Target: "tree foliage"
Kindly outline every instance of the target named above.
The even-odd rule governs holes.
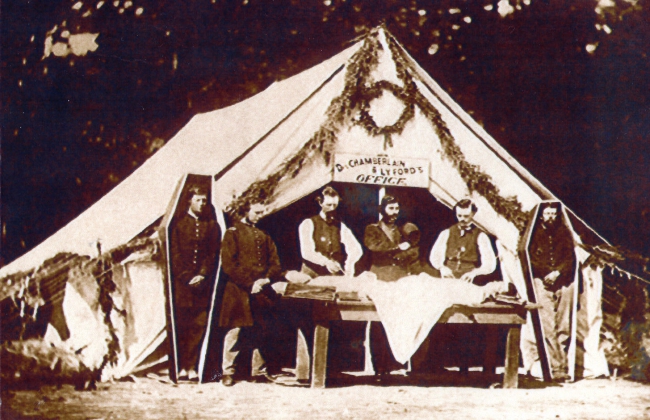
[[[555,0],[443,0],[436,2],[412,0],[237,1],[207,0],[188,2],[141,0],[92,1],[24,0],[2,3],[2,259],[6,264],[56,231],[116,185],[156,151],[195,114],[230,105],[259,92],[274,81],[289,77],[335,54],[367,29],[383,23],[434,78],[527,168],[578,213],[610,240],[648,253],[647,236],[650,229],[650,183],[647,179],[648,87],[649,65],[645,51],[650,39],[648,8],[643,1],[609,0],[570,2]]]

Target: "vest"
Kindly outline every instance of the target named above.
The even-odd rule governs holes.
[[[341,222],[338,220],[327,223],[319,214],[310,218],[314,226],[313,238],[315,245],[315,251],[339,263],[343,266],[345,262],[345,256],[341,242]],[[326,268],[318,265],[306,260],[302,260],[306,265],[320,275],[326,275],[330,274]]]
[[[469,230],[464,231],[462,236],[460,225],[456,224],[449,229],[449,236],[447,243],[445,258],[445,265],[451,269],[455,277],[459,277],[468,272],[480,266],[480,254],[478,246],[478,235],[482,232],[475,225]]]

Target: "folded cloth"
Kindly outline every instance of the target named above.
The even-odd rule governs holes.
[[[438,278],[424,273],[416,276],[408,276],[394,282],[384,282],[377,280],[363,281],[363,291],[374,303],[380,319],[385,329],[391,349],[396,360],[401,363],[406,363],[417,350],[435,324],[446,310],[453,305],[457,304],[466,305],[479,304],[489,297],[504,289],[504,282],[490,283],[483,287],[468,283],[455,279]]]

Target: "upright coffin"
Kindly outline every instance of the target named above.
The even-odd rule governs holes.
[[[223,214],[215,209],[213,200],[211,176],[187,174],[180,179],[169,204],[161,226],[160,237],[163,242],[165,251],[165,286],[166,303],[167,329],[170,344],[169,355],[170,364],[169,375],[174,382],[178,382],[180,369],[179,358],[179,350],[185,343],[179,341],[178,326],[178,304],[176,300],[174,276],[175,271],[173,266],[171,237],[175,224],[188,209],[190,195],[189,191],[191,187],[198,186],[207,192],[210,199],[207,210],[209,217],[218,222],[222,235],[225,229]],[[217,255],[214,266],[205,280],[209,283],[203,288],[210,293],[209,303],[207,307],[207,319],[206,328],[198,348],[198,380],[202,383],[205,379],[206,358],[211,334],[216,326],[215,305],[221,261]]]
[[[540,223],[543,208],[545,204],[551,203],[559,207],[558,221],[564,225],[570,232],[575,249],[577,236],[562,203],[554,200],[546,200],[536,205],[533,211],[533,215],[519,245],[519,255],[526,283],[527,294],[531,302],[537,303],[539,293],[533,280],[533,272],[530,255],[530,249],[533,233]],[[572,278],[575,286],[573,296],[571,312],[570,342],[568,352],[568,370],[571,380],[575,380],[576,338],[578,293],[579,289],[578,284],[580,274],[578,258],[575,258],[575,264]],[[531,315],[536,344],[544,381],[552,381],[552,377],[546,339],[542,325],[542,320],[538,310],[531,310]]]

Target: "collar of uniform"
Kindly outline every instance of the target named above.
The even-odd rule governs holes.
[[[240,221],[241,223],[249,226],[254,227],[255,225],[249,221],[247,217],[243,217]]]
[[[188,209],[188,210],[187,214],[191,216],[193,218],[197,220],[199,219],[199,216],[194,213],[191,209]]]

